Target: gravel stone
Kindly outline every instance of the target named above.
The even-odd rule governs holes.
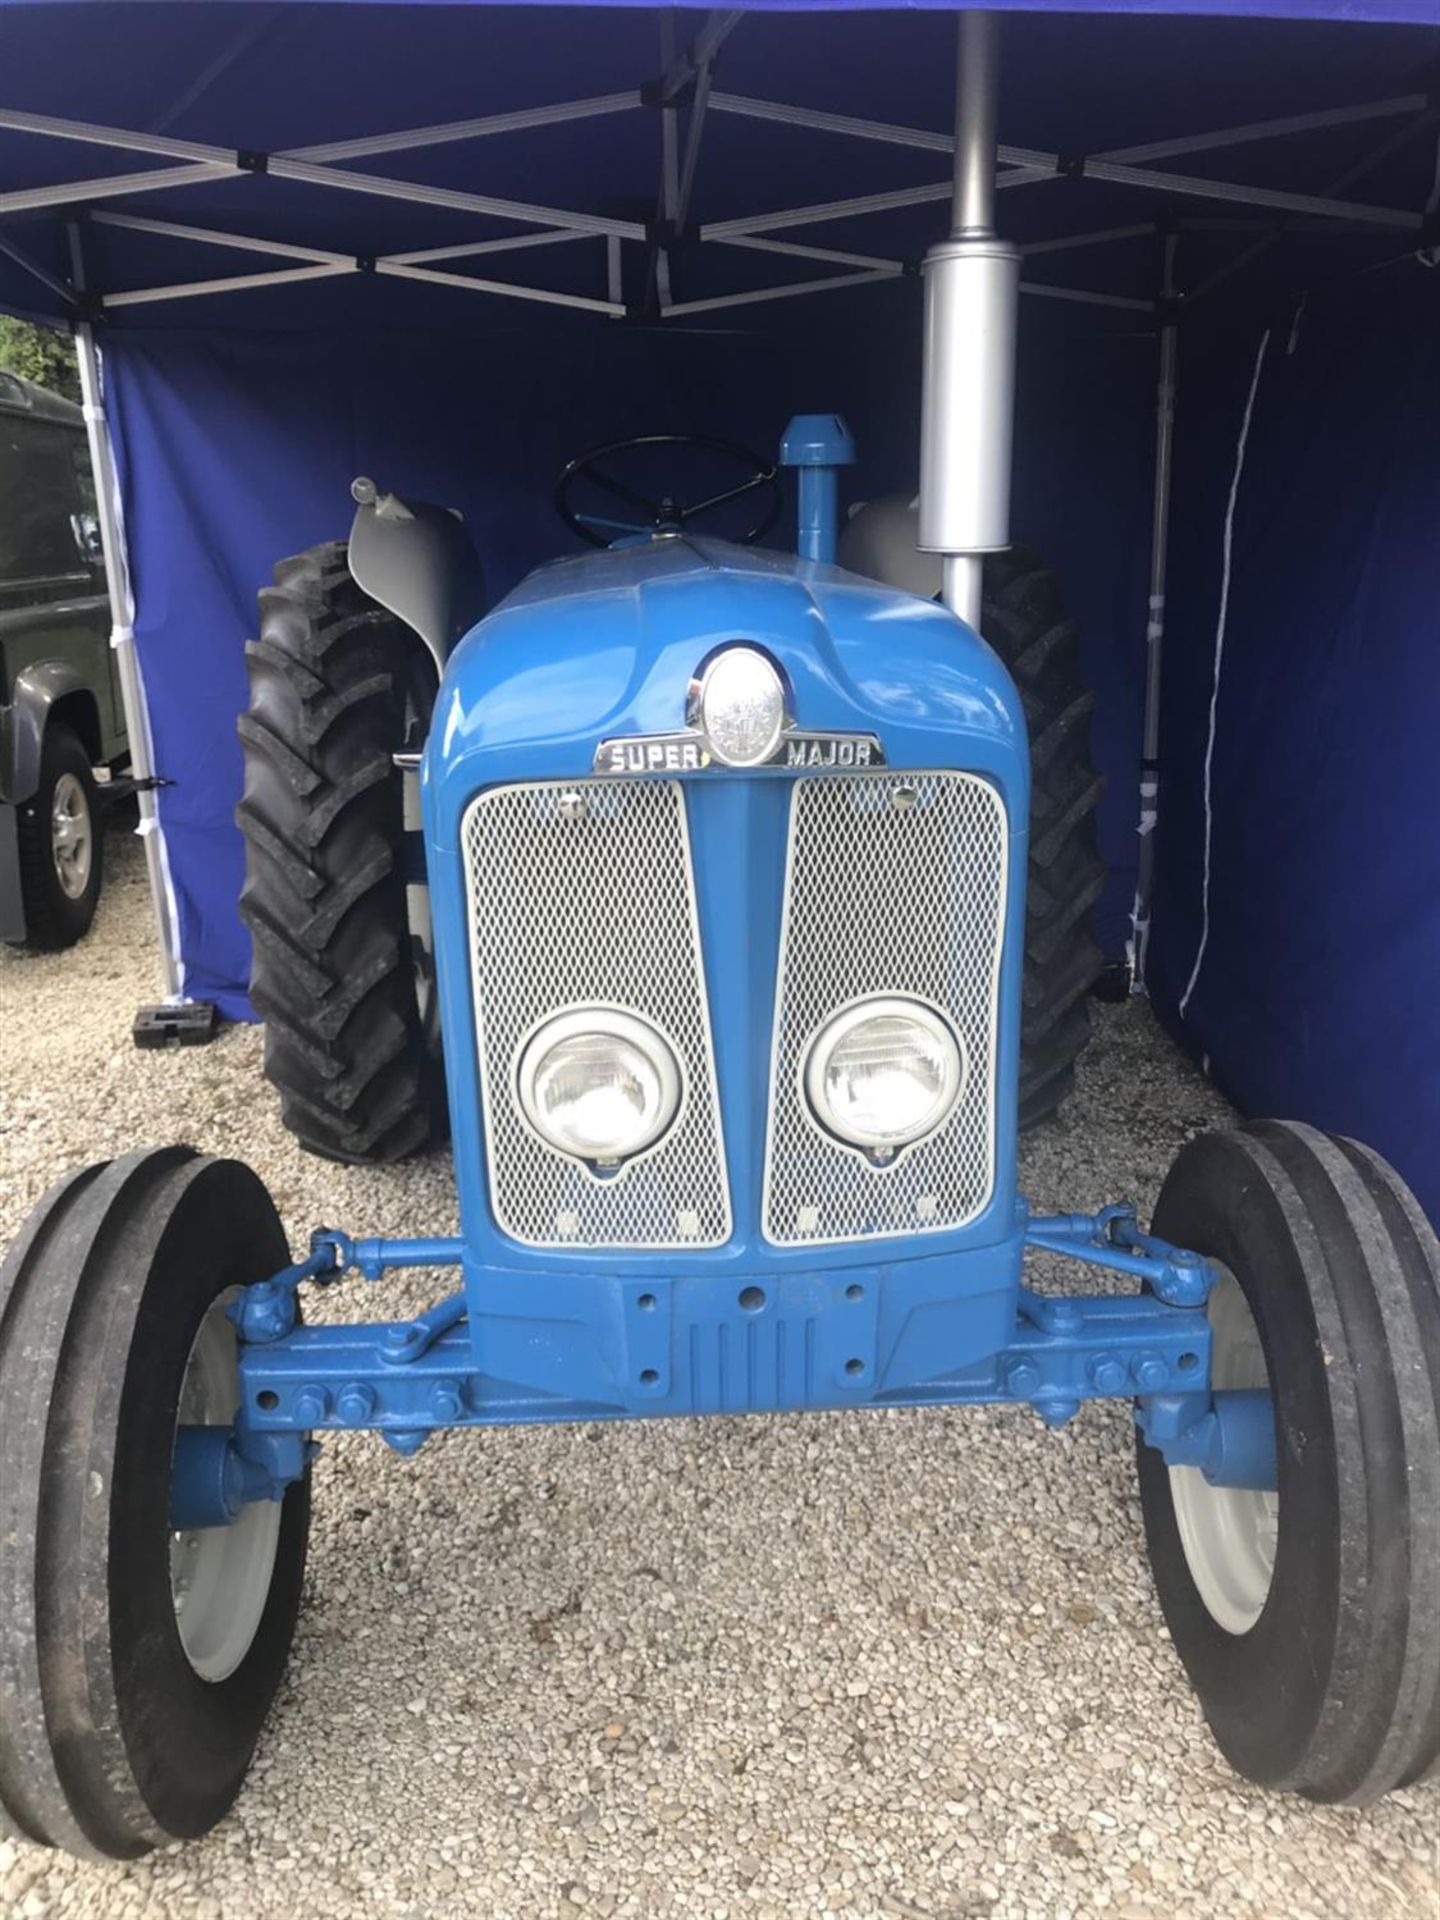
[[[328,1442],[318,1466],[306,1600],[290,1672],[235,1813],[205,1840],[124,1866],[93,1866],[0,1840],[0,1911],[29,1920],[207,1920],[208,1916],[485,1920],[813,1919],[983,1920],[1410,1920],[1440,1913],[1440,1788],[1419,1785],[1367,1810],[1324,1808],[1255,1790],[1232,1775],[1213,1746],[1163,1630],[1144,1562],[1125,1411],[1106,1406],[1051,1434],[1027,1412],[919,1410],[503,1430],[442,1436],[408,1462],[365,1435]],[[106,891],[94,933],[68,955],[0,954],[0,1163],[9,1232],[63,1170],[138,1144],[176,1139],[249,1160],[270,1184],[297,1247],[321,1220],[363,1233],[447,1233],[457,1225],[447,1154],[388,1169],[346,1170],[302,1155],[282,1129],[260,1071],[259,1030],[231,1027],[209,1048],[136,1053],[129,1023],[158,988],[139,843],[112,831]],[[1095,1008],[1098,1033],[1065,1116],[1023,1146],[1024,1186],[1044,1210],[1083,1210],[1126,1197],[1148,1210],[1177,1147],[1228,1110],[1138,1004]],[[433,1298],[434,1275],[310,1293],[314,1318],[401,1315]],[[1040,1285],[1063,1277],[1054,1261],[1035,1263]]]

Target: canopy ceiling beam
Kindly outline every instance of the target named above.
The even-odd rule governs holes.
[[[671,304],[662,309],[663,319],[754,304],[876,282],[896,278],[895,273],[888,269],[881,271],[869,271],[842,275],[690,301]]]
[[[1372,150],[1328,184],[1327,192],[1337,194],[1345,192],[1381,164],[1412,138],[1440,122],[1440,114],[1427,103],[1426,107],[1404,126],[1394,130]],[[1210,295],[1233,276],[1266,254],[1276,243],[1278,236],[1273,229],[1224,264],[1216,269],[1189,291],[1188,298],[1191,304]]]
[[[1071,302],[1153,314],[1157,308],[1154,300],[1020,280],[1019,291],[1023,294]]]
[[[1151,221],[1088,231],[1020,244],[1018,249],[1023,257],[1139,238],[1153,238],[1156,232],[1156,222]]]
[[[650,238],[645,225],[345,170],[333,162],[445,144],[627,111],[649,101],[662,107],[661,218],[673,232],[684,227],[692,197],[705,118],[709,110],[948,155],[954,151],[953,135],[713,91],[713,58],[743,14],[712,11],[684,54],[675,54],[674,16],[667,16],[662,75],[652,95],[635,90],[265,155],[247,154],[174,137],[0,109],[0,128],[154,155],[182,164],[0,194],[0,216],[265,172],[305,184],[537,225],[533,233],[385,256],[375,269],[479,290],[611,313],[622,312],[618,242]],[[1435,114],[1427,95],[1411,94],[1266,120],[1068,159],[1042,150],[999,146],[997,188],[1079,176],[1153,191],[1230,202],[1307,222],[1350,222],[1373,229],[1418,231],[1423,215],[1337,197]],[[951,197],[949,181],[705,224],[700,240],[855,267],[860,273],[675,305],[669,297],[668,253],[658,248],[654,265],[662,314],[693,312],[893,277],[905,264],[877,256],[761,239],[768,232],[940,202]],[[1396,116],[1410,118],[1407,125],[1318,196],[1152,170],[1138,162]],[[452,274],[423,275],[432,262],[560,243],[595,235],[607,238],[607,301]],[[311,263],[305,267],[143,289],[108,296],[115,306],[331,276],[360,269],[352,256],[118,213],[95,212],[94,221]],[[1153,233],[1147,222],[1034,242],[1021,249],[1029,256]],[[1153,302],[1028,284],[1033,294],[1153,310]],[[69,301],[72,291],[4,241],[5,254]],[[1204,293],[1254,257],[1261,248],[1251,248],[1195,291]],[[679,113],[691,107],[685,151],[680,153]]]
[[[555,229],[460,244],[387,254],[381,257],[386,261],[402,265],[420,265],[439,261],[523,250],[553,245],[586,241],[597,237],[586,233],[568,229]],[[616,236],[605,236],[607,247],[617,247],[621,244]]]
[[[28,256],[24,251],[0,236],[0,253],[41,284],[73,306],[81,304],[79,294],[59,277]]]
[[[1379,208],[1314,196],[1287,194],[1276,190],[1140,168],[1126,163],[1142,154],[1179,153],[1360,120],[1407,113],[1426,106],[1426,96],[1406,95],[1363,106],[1332,109],[1193,136],[1179,140],[1071,159],[1049,152],[1000,144],[996,154],[1001,163],[1024,169],[1031,180],[1080,176],[1168,192],[1400,227],[1418,227],[1421,217],[1406,210]],[[954,140],[950,135],[712,91],[711,110],[817,131],[826,131],[937,153],[954,153]],[[761,230],[756,222],[749,222],[749,231]]]
[[[83,207],[99,199],[172,189],[238,175],[242,170],[234,159],[195,166],[181,166],[142,170],[116,176],[103,176],[14,191],[0,195],[0,215],[37,211],[55,207]]]
[[[91,216],[93,225],[152,234],[237,250],[320,263],[333,263],[346,257],[331,249],[320,249],[277,240],[260,238],[126,213],[100,211]]]
[[[103,295],[100,304],[106,311],[144,304],[173,301],[216,293],[228,293],[335,277],[359,271],[354,259],[329,264],[318,264],[138,289]]]
[[[196,184],[213,178],[244,173],[265,174],[308,184],[546,226],[643,240],[644,228],[639,224],[344,170],[284,154],[256,155],[84,123],[0,110],[0,128],[62,137],[195,161],[197,165],[48,186],[0,196],[0,214],[53,205],[81,204],[97,198]]]
[[[1425,94],[1410,94],[1371,102],[1258,121],[1201,134],[1194,134],[1127,147],[1107,150],[1096,158],[1115,162],[1137,164],[1187,153],[1208,151],[1255,141],[1384,118],[1405,116],[1423,110],[1429,102]]]
[[[624,318],[625,306],[612,301],[545,289],[525,287],[510,283],[438,271],[427,267],[409,265],[394,259],[378,259],[375,264],[376,275],[408,279],[469,291],[487,293],[536,303],[592,312],[613,318]]]
[[[320,163],[327,163],[413,150],[603,116],[640,107],[640,91],[632,90],[587,99],[386,134],[287,150],[286,157]]]
[[[1427,95],[1414,94],[1278,118],[1096,154],[1097,158],[1120,163],[1135,163],[1334,126],[1418,112],[1428,105]],[[952,154],[955,145],[951,134],[766,101],[725,93],[714,93],[711,103],[715,111],[939,153]],[[1003,144],[998,151],[1002,161],[1008,156]]]
[[[253,274],[213,278],[121,291],[102,296],[101,305],[108,309],[280,285],[370,270],[394,274],[438,261],[589,239],[595,237],[565,229],[386,255],[370,263],[338,252],[132,215],[103,213],[94,216],[95,223],[232,249],[312,263],[296,269],[275,269]],[[552,295],[546,291],[455,275],[427,276],[413,274],[404,277],[430,277],[444,284],[507,292],[514,297],[620,310],[614,300],[597,304],[580,295]],[[619,242],[609,238],[607,246],[619,246]]]
[[[947,179],[934,184],[731,219],[702,225],[699,232],[701,240],[722,240],[737,236],[748,236],[773,230],[877,213],[950,200],[953,184]]]
[[[713,76],[713,65],[721,46],[743,19],[741,11],[711,12],[682,56],[676,54],[677,10],[665,10],[660,20],[661,73],[650,100],[661,109],[661,159],[657,219],[667,236],[679,236],[687,224]],[[663,311],[671,301],[670,253],[664,237],[656,236],[651,242],[645,269],[646,300]],[[680,152],[680,112],[686,104],[690,107],[684,156]]]
[[[697,81],[701,72],[712,65],[722,45],[745,17],[742,10],[716,11],[709,12],[686,52],[677,58],[669,57],[658,87],[659,98],[664,102],[676,100],[692,83]]]
[[[712,241],[716,245],[820,262],[901,273],[905,270],[905,261],[861,253],[743,235],[737,235]]]
[[[92,216],[92,224],[144,232],[238,250],[330,264],[342,263],[354,257],[324,249],[123,213],[99,212]],[[384,257],[403,264],[425,264],[441,260],[520,250],[554,244],[586,240],[594,237],[571,229],[548,229],[537,232],[391,254]]]
[[[1114,163],[1095,156],[1070,163],[1039,150],[1007,149],[1007,156],[1037,168],[1049,164],[1068,175],[1161,192],[1257,206],[1402,229],[1418,229],[1423,223],[1422,216],[1409,210],[1381,207],[1315,195],[1307,195]]]

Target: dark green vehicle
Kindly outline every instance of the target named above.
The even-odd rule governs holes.
[[[0,371],[0,939],[40,950],[69,947],[89,929],[102,883],[101,780],[108,795],[129,755],[119,687],[109,643],[110,611],[82,408],[17,376]]]

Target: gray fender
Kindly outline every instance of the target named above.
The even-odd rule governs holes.
[[[844,569],[931,600],[941,594],[943,572],[941,555],[918,551],[918,497],[886,496],[854,506],[839,538],[838,561]]]
[[[414,630],[431,653],[441,673],[453,646],[485,612],[484,577],[471,538],[459,516],[449,510],[380,492],[373,481],[358,478],[351,489],[358,504],[347,547],[349,572],[364,592]]]
[[[14,805],[29,800],[38,789],[43,738],[51,707],[63,697],[76,692],[86,692],[94,699],[94,688],[72,664],[64,661],[34,661],[16,676],[11,692],[11,705],[0,709],[0,797]]]

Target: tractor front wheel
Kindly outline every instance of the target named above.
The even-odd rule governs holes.
[[[0,1271],[0,1423],[5,1449],[0,1515],[0,1831],[93,1859],[132,1859],[158,1845],[203,1834],[232,1806],[284,1669],[298,1613],[309,1525],[308,1475],[276,1501],[254,1501],[231,1525],[176,1532],[171,1523],[171,1475],[179,1426],[232,1424],[238,1399],[237,1339],[224,1310],[239,1288],[289,1264],[286,1238],[268,1192],[247,1167],[176,1148],[136,1152],[68,1177],[36,1206]]]
[[[1209,1256],[1223,1271],[1209,1302],[1216,1388],[1268,1388],[1274,1400],[1279,1482],[1274,1492],[1211,1485],[1197,1466],[1170,1466],[1141,1436],[1136,1456],[1151,1566],[1170,1633],[1224,1754],[1243,1776],[1323,1801],[1365,1804],[1426,1774],[1440,1758],[1440,1243],[1396,1172],[1365,1147],[1296,1124],[1264,1122],[1190,1141],[1169,1173],[1154,1216],[1158,1236]]]

